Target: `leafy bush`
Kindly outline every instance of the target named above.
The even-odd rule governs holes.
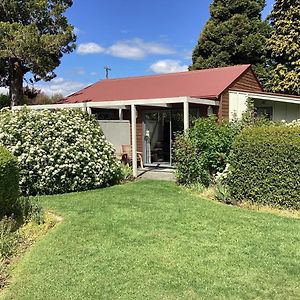
[[[215,186],[215,199],[223,203],[228,204],[236,205],[237,204],[237,200],[236,202],[231,196],[228,187],[226,183],[218,182],[217,182]]]
[[[240,201],[246,200],[258,204],[263,204],[281,206],[288,208],[300,209],[300,155],[300,126],[294,126],[279,125],[275,126],[267,126],[248,128],[244,129],[234,142],[232,154],[230,160],[231,165],[228,180],[229,190],[231,195],[235,200]]]
[[[132,181],[134,180],[133,171],[131,166],[128,165],[130,164],[123,164],[122,162],[121,167],[121,173],[122,181],[125,182]]]
[[[21,224],[26,223],[29,221],[33,221],[37,224],[42,224],[44,221],[44,211],[42,207],[39,202],[38,203],[35,199],[28,197],[19,197],[16,204],[14,208],[14,215],[15,217]]]
[[[0,218],[6,214],[11,213],[13,208],[16,203],[19,193],[19,183],[18,185],[19,177],[18,164],[17,160],[8,150],[1,146],[0,147]]]
[[[185,134],[177,135],[173,148],[174,157],[176,169],[176,175],[178,183],[182,184],[187,185],[193,184],[199,182],[205,186],[209,186],[210,178],[209,173],[205,165],[201,156],[198,156],[197,149],[192,143],[188,136],[183,135]]]
[[[20,188],[23,194],[31,195],[40,194],[52,194],[91,189],[111,185],[120,179],[121,174],[120,165],[114,154],[114,150],[111,144],[107,142],[95,118],[79,110],[62,110],[54,112],[23,109],[12,113],[7,110],[0,112],[0,144],[4,145],[18,158],[20,171]]]
[[[180,183],[188,184],[200,181],[205,187],[209,184],[211,176],[218,172],[222,172],[226,165],[228,156],[231,149],[232,142],[238,131],[238,126],[226,122],[218,123],[215,115],[208,118],[200,118],[195,121],[187,136],[183,134],[177,136],[174,146],[174,157],[177,170],[177,178]]]
[[[0,94],[0,109],[1,109],[5,107],[9,107],[10,105],[10,97],[8,95]]]

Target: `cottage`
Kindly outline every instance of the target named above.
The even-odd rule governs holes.
[[[188,129],[193,118],[207,116],[213,113],[217,115],[219,119],[231,120],[235,117],[240,118],[246,107],[248,97],[254,99],[258,114],[264,114],[274,121],[286,120],[290,121],[300,118],[300,97],[294,96],[268,93],[264,91],[250,65],[235,66],[169,74],[102,80],[95,83],[65,98],[62,104],[50,105],[32,106],[33,109],[73,108],[80,107],[97,116],[105,135],[115,146],[117,152],[121,150],[121,145],[132,144],[132,153],[139,152],[143,154],[145,165],[172,166],[172,156],[171,145],[176,132]],[[133,155],[134,176],[137,174],[137,155]]]

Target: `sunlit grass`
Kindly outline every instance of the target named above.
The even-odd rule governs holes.
[[[53,229],[31,249],[14,270],[12,283],[2,299],[153,299],[298,299],[300,294],[300,220],[223,205],[200,198],[170,182],[142,181],[106,189],[40,198],[45,207],[64,217],[62,222]]]

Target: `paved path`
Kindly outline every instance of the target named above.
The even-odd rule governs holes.
[[[175,169],[157,168],[145,168],[143,169],[139,169],[138,172],[138,178],[145,179],[159,180],[172,181],[176,181],[174,170]]]

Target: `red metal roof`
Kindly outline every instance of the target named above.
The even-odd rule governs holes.
[[[210,99],[217,98],[234,82],[252,66],[250,65],[235,66],[211,69],[207,69],[188,72],[173,73],[169,74],[145,76],[103,80],[97,82],[65,98],[64,103],[91,102],[130,100],[135,100],[161,98],[168,98],[186,96],[201,98],[208,98]]]

